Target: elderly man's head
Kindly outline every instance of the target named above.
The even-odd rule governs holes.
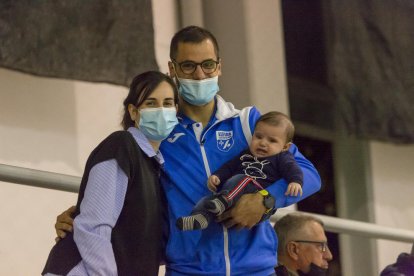
[[[332,260],[332,255],[327,243],[327,238],[323,226],[323,222],[315,217],[296,213],[292,213],[283,217],[277,221],[274,228],[277,234],[279,242],[278,247],[278,261],[285,266],[288,270],[304,273],[305,275],[315,269],[322,269],[326,270],[328,267],[328,262]]]

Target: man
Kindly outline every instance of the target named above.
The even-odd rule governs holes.
[[[240,111],[217,95],[218,89],[218,78],[221,74],[221,62],[217,40],[208,30],[194,26],[189,26],[176,33],[171,41],[170,50],[169,73],[176,81],[179,88],[179,124],[161,145],[160,149],[164,157],[166,176],[161,179],[168,203],[168,242],[166,246],[166,274],[171,276],[188,275],[236,275],[265,276],[274,275],[277,242],[269,221],[258,224],[263,217],[272,214],[273,209],[289,205],[318,191],[320,187],[320,178],[312,164],[302,156],[294,145],[290,149],[304,174],[303,198],[284,196],[287,185],[283,180],[256,194],[246,194],[238,202],[235,207],[219,217],[219,223],[213,222],[205,231],[181,231],[174,226],[177,218],[188,214],[201,198],[210,194],[206,184],[209,175],[227,161],[234,157],[247,146],[256,121],[260,115],[256,108],[249,107]],[[69,225],[61,225],[58,217],[58,235],[62,234],[59,229],[65,229]],[[68,219],[60,219],[63,224]]]
[[[328,262],[332,260],[332,254],[327,243],[327,238],[325,234],[322,221],[315,217],[296,213],[290,213],[278,220],[275,224],[274,228],[279,239],[278,250],[278,265],[275,269],[277,276],[286,276],[309,275],[313,276],[322,275],[326,275],[328,267]]]

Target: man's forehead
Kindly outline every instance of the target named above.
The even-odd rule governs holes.
[[[320,224],[314,221],[308,221],[304,223],[300,229],[295,229],[292,234],[297,238],[299,237],[302,239],[308,239],[313,237],[316,235],[324,234],[324,230]]]
[[[325,233],[323,227],[319,223],[315,221],[312,221],[308,223],[308,230],[310,235],[314,236],[318,236],[320,238],[325,237]]]
[[[212,43],[210,39],[206,39],[198,43],[190,42],[179,42],[177,50],[177,59],[176,57],[177,62],[188,61],[201,62],[205,60],[211,59],[216,60],[217,58],[215,51],[213,41]]]

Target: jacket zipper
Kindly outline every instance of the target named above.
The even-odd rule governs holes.
[[[206,133],[216,124],[220,121],[216,121],[207,129],[206,130],[202,136],[203,137],[199,137],[202,135],[196,133],[200,147],[204,164],[204,165],[208,178],[211,174],[211,172],[208,161],[207,156],[204,145]],[[230,276],[231,266],[230,264],[229,251],[228,229],[223,225],[222,227],[223,229],[223,242],[224,242],[223,246],[226,269],[226,276]]]

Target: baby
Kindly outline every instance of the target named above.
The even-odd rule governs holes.
[[[205,229],[214,217],[221,214],[236,203],[243,194],[259,192],[264,190],[269,186],[281,178],[283,178],[289,183],[285,194],[292,196],[302,195],[303,174],[296,162],[293,155],[288,151],[293,139],[294,131],[294,127],[291,121],[285,114],[273,111],[262,115],[256,123],[255,128],[249,148],[243,151],[239,155],[222,166],[208,178],[207,186],[214,194],[200,200],[194,208],[190,216],[181,217],[176,220],[177,227],[182,230],[186,230]]]

